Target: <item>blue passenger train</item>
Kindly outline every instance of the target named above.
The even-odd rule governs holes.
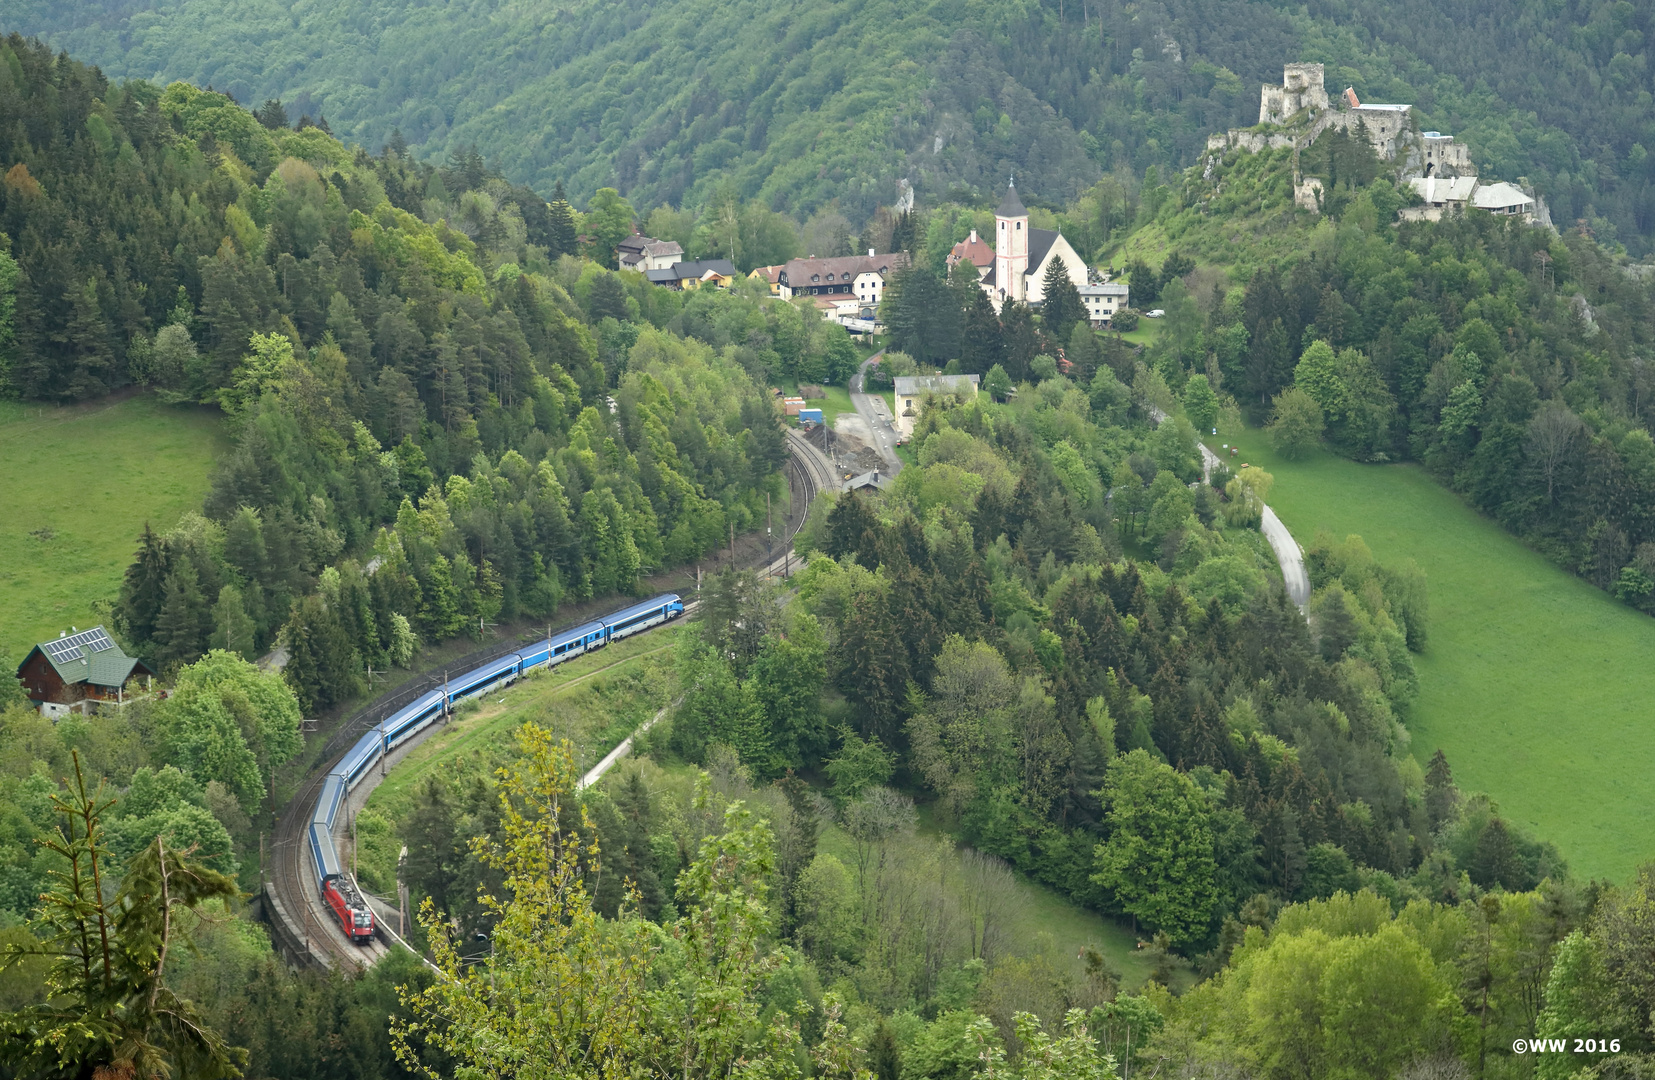
[[[678,618],[686,608],[678,594],[664,594],[561,632],[463,674],[449,677],[444,688],[429,691],[364,734],[327,774],[309,824],[308,841],[320,898],[333,912],[347,937],[360,944],[372,939],[374,932],[373,914],[349,877],[342,875],[332,830],[346,799],[374,764],[449,712],[457,701],[509,684],[531,668],[560,663],[617,640]]]

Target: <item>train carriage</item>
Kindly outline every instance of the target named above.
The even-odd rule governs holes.
[[[441,713],[444,705],[444,697],[441,690],[432,690],[382,723],[385,748],[388,752],[422,730]]]
[[[677,617],[684,612],[684,604],[677,594],[664,594],[631,606],[602,619],[609,640],[616,640],[651,628]]]
[[[592,621],[554,635],[546,642],[549,663],[555,664],[582,654],[591,649],[601,646],[604,639],[604,623],[598,619]]]
[[[325,777],[307,831],[312,868],[320,897],[353,943],[371,940],[374,934],[374,915],[352,879],[341,870],[332,832],[346,798],[378,761],[437,720],[452,703],[513,681],[529,668],[559,663],[614,641],[682,616],[686,606],[678,594],[664,594],[553,635],[521,651],[503,656],[457,677],[450,677],[445,688],[429,691],[362,735]]]
[[[448,695],[450,703],[457,702],[463,698],[480,694],[499,686],[513,682],[520,671],[521,660],[519,654],[513,653],[484,665],[459,677],[449,679]]]

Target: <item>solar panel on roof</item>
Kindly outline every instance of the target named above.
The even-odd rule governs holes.
[[[105,631],[101,626],[71,636],[44,643],[43,648],[54,662],[61,663],[83,659],[89,654],[103,651],[116,647]]]

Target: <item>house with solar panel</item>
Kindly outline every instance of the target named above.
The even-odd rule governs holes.
[[[134,692],[147,688],[155,673],[140,659],[127,655],[101,625],[89,630],[63,634],[57,639],[34,645],[16,671],[27,696],[43,714],[55,718],[73,711],[93,712],[104,704],[123,705]]]

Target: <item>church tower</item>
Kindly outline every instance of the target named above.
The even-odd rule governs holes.
[[[1024,302],[1029,245],[1028,213],[1017,194],[1013,179],[996,213],[995,277],[1001,303],[1007,298]]]

